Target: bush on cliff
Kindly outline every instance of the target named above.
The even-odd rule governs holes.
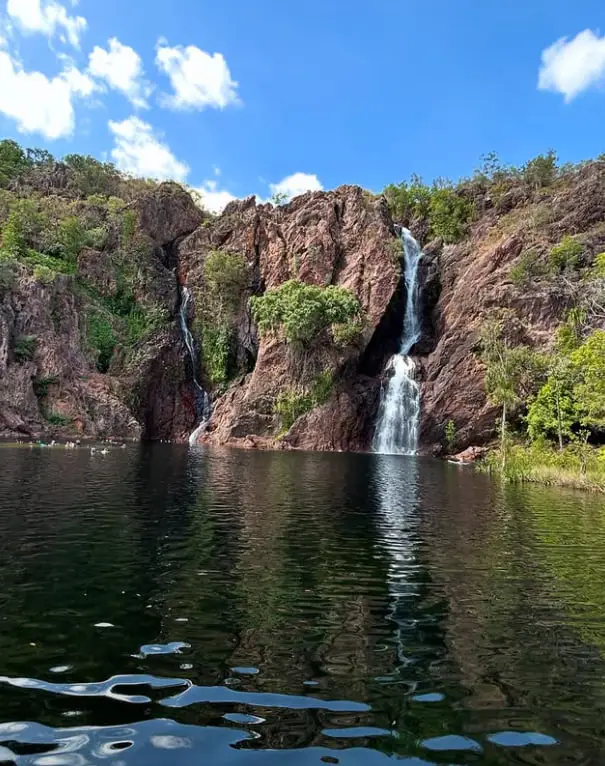
[[[326,403],[332,394],[333,386],[333,374],[328,370],[323,370],[311,383],[306,389],[287,389],[279,393],[274,405],[274,412],[279,415],[281,424],[280,436],[285,435],[295,423],[298,418],[315,408]]]
[[[250,302],[253,316],[261,333],[281,334],[288,343],[307,345],[320,334],[332,327],[361,320],[361,308],[357,299],[351,291],[345,288],[332,285],[321,287],[296,280],[290,280],[274,289],[269,290],[263,295],[250,298]]]
[[[213,386],[224,386],[232,376],[235,366],[234,353],[236,345],[236,322],[248,278],[245,258],[241,254],[216,250],[208,254],[203,265],[203,276],[206,289],[197,302],[197,313],[194,325],[194,330],[200,342],[204,367],[207,377]]]

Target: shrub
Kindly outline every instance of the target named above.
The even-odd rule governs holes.
[[[274,412],[280,416],[282,435],[289,431],[298,418],[315,408],[326,403],[332,394],[333,386],[333,375],[329,370],[325,370],[314,379],[307,390],[298,390],[290,389],[280,392],[274,404]]]
[[[264,295],[251,298],[252,313],[262,333],[282,333],[287,342],[307,344],[323,331],[336,324],[343,324],[360,317],[361,309],[355,296],[348,289],[336,286],[321,287],[304,283],[297,280],[290,280],[277,288],[267,291]]]
[[[20,336],[15,340],[14,351],[15,356],[18,362],[21,363],[32,360],[35,353],[37,342],[37,337],[30,335]]]
[[[593,276],[598,279],[605,279],[605,252],[598,254],[595,258],[593,269]]]
[[[166,311],[158,307],[146,308],[139,306],[135,306],[126,316],[127,333],[128,335],[127,340],[130,345],[134,345],[141,341],[163,325],[168,321],[168,315]]]
[[[522,170],[524,180],[530,186],[535,189],[543,188],[552,185],[557,178],[558,168],[558,159],[556,154],[553,150],[549,150],[545,155],[539,155],[525,164]]]
[[[312,400],[310,395],[306,393],[300,393],[293,390],[287,390],[280,393],[275,401],[274,412],[280,416],[281,424],[281,433],[287,433],[299,417],[308,412],[313,408]]]
[[[14,284],[15,278],[15,262],[7,258],[2,258],[2,253],[0,250],[0,294],[7,291],[11,290]]]
[[[446,446],[449,453],[453,452],[455,448],[457,440],[457,433],[456,426],[453,420],[449,420],[446,424],[444,430],[444,434]]]
[[[53,282],[57,274],[58,273],[47,266],[43,265],[37,265],[34,267],[33,274],[34,278],[41,283],[45,284],[49,284]]]
[[[387,200],[393,219],[403,224],[408,224],[415,218],[428,217],[430,211],[431,195],[431,188],[422,182],[422,178],[413,174],[409,182],[403,182],[385,187],[383,193]]]
[[[94,362],[99,372],[104,373],[108,371],[116,345],[116,339],[113,327],[109,319],[97,310],[93,310],[88,314],[86,324],[87,338],[87,342],[94,359]]]
[[[44,218],[38,211],[36,204],[31,199],[19,199],[13,203],[6,223],[2,231],[2,249],[12,257],[17,258],[22,258],[26,256],[28,251],[41,230],[44,223]]]
[[[108,230],[102,227],[95,227],[85,232],[85,245],[96,250],[103,250],[107,244],[108,236]]]
[[[62,414],[54,412],[50,412],[45,415],[45,419],[50,425],[58,427],[68,427],[73,423],[73,419]]]
[[[53,375],[54,376],[44,376],[36,378],[33,384],[35,395],[39,398],[45,398],[48,394],[49,389],[51,385],[57,384],[59,379],[57,376]]]
[[[70,216],[60,221],[58,228],[58,242],[61,248],[62,257],[68,261],[75,262],[80,251],[86,243],[87,235],[78,217],[74,216]]]
[[[451,244],[460,241],[466,233],[474,212],[472,203],[457,193],[451,185],[435,186],[431,194],[430,209],[431,230],[434,235],[441,238],[446,243]]]
[[[198,311],[195,324],[196,333],[201,341],[202,358],[206,374],[211,383],[216,386],[223,386],[232,375],[234,366],[235,325],[247,281],[247,271],[245,258],[240,254],[217,250],[210,253],[205,260],[203,266],[203,273],[206,290],[203,295],[203,301],[198,302]]]
[[[350,321],[342,323],[337,323],[332,326],[332,335],[335,345],[341,347],[345,347],[356,344],[360,339],[363,331],[363,322],[359,319],[355,319]]]
[[[583,244],[573,237],[565,235],[559,244],[552,248],[550,252],[550,262],[552,270],[559,273],[565,271],[572,270],[577,266],[584,249]]]
[[[30,167],[30,163],[24,150],[14,141],[7,139],[0,141],[0,186],[6,187],[12,180],[17,178]]]
[[[516,264],[511,269],[509,273],[509,277],[514,284],[518,286],[528,286],[534,279],[538,279],[546,274],[546,270],[543,263],[540,261],[538,253],[533,250],[523,251]]]

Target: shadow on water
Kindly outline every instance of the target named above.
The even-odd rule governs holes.
[[[53,765],[108,762],[118,766],[217,764],[380,764],[394,758],[405,764],[595,764],[602,761],[605,627],[605,510],[599,497],[534,488],[499,486],[484,476],[430,460],[392,456],[241,452],[144,445],[99,455],[86,450],[0,448],[0,763]]]

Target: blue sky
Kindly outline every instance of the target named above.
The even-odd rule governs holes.
[[[113,160],[126,171],[176,178],[206,192],[209,205],[221,205],[231,196],[268,195],[278,189],[290,195],[308,188],[329,188],[353,182],[376,191],[415,172],[430,180],[438,175],[454,178],[471,173],[482,154],[495,149],[504,161],[517,164],[553,146],[564,161],[587,158],[605,151],[603,128],[605,112],[605,7],[602,0],[365,0],[307,0],[303,3],[269,0],[79,0],[0,0],[0,132],[29,146],[45,146],[58,155],[75,151]]]

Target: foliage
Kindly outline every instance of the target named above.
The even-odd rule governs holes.
[[[353,293],[347,289],[337,286],[320,287],[295,280],[289,280],[275,289],[269,290],[262,296],[254,297],[250,300],[252,312],[261,333],[282,333],[287,342],[294,344],[307,344],[321,333],[334,325],[340,325],[360,318],[361,314],[359,303]]]
[[[85,232],[85,245],[96,250],[103,250],[107,244],[108,236],[108,230],[103,227],[94,227]]]
[[[287,203],[289,199],[288,195],[282,192],[276,192],[271,196],[270,201],[273,206],[278,207],[283,205]]]
[[[236,322],[247,280],[247,271],[245,258],[240,254],[217,250],[210,253],[205,260],[203,266],[203,275],[206,288],[202,302],[198,300],[198,310],[194,327],[201,341],[202,356],[205,372],[210,382],[215,386],[223,386],[231,376],[234,365],[234,358]]]
[[[525,181],[531,188],[536,189],[547,187],[553,184],[557,177],[558,167],[558,158],[556,154],[553,150],[549,150],[546,154],[541,154],[536,157],[525,164],[522,169],[523,177]]]
[[[585,445],[574,444],[561,450],[556,450],[549,444],[541,439],[527,446],[516,444],[509,447],[507,459],[503,470],[501,456],[498,452],[489,453],[486,464],[486,470],[502,475],[505,480],[513,482],[537,482],[543,484],[558,486],[566,486],[605,492],[605,463],[602,459],[600,451]]]
[[[308,389],[300,390],[288,389],[279,393],[274,405],[274,412],[280,416],[281,424],[281,434],[288,432],[298,418],[315,408],[326,403],[330,397],[333,389],[333,375],[329,370],[325,370],[314,379]]]
[[[281,424],[281,433],[286,433],[291,428],[298,418],[310,411],[313,407],[310,394],[289,389],[279,393],[274,405],[274,412],[280,416]]]
[[[363,332],[364,324],[361,318],[357,318],[346,322],[332,324],[332,336],[335,345],[342,348],[356,344],[361,338]]]
[[[44,219],[39,212],[34,201],[30,199],[20,199],[15,201],[11,207],[8,219],[2,230],[2,250],[12,258],[22,258],[26,256],[33,240],[40,232],[44,223]]]
[[[14,352],[16,360],[21,363],[32,360],[34,356],[37,344],[37,338],[31,334],[17,337],[14,344]]]
[[[13,286],[15,278],[15,272],[14,268],[15,264],[11,259],[3,259],[0,252],[0,295],[4,292],[9,291]]]
[[[598,254],[595,258],[593,269],[593,276],[598,279],[605,279],[605,252],[603,252]]]
[[[413,175],[410,181],[387,186],[384,191],[393,219],[407,226],[415,219],[429,219],[432,235],[441,238],[447,243],[453,243],[459,241],[465,233],[474,211],[472,202],[459,193],[458,189],[448,182],[440,180],[435,181],[431,187],[427,186],[420,177]]]
[[[573,435],[573,427],[577,420],[577,415],[573,392],[573,383],[572,370],[568,364],[553,364],[549,377],[529,406],[527,418],[528,432],[531,439],[536,440],[542,437],[553,439],[557,438],[562,449],[564,440],[569,440]]]
[[[528,287],[534,279],[538,279],[546,274],[546,270],[543,263],[540,261],[538,253],[534,250],[527,250],[522,253],[517,262],[511,269],[509,275],[512,282],[518,286]]]
[[[72,425],[73,419],[56,412],[50,412],[45,415],[45,418],[49,424],[58,427],[66,427]]]
[[[577,349],[573,351],[570,358],[571,364],[576,374],[576,383],[574,389],[574,393],[581,425],[591,429],[605,429],[605,330],[597,330]]]
[[[111,361],[117,342],[112,324],[107,316],[98,310],[94,309],[89,312],[86,318],[86,333],[88,346],[93,356],[94,362],[99,372],[104,373],[108,372]]]
[[[559,244],[552,248],[550,252],[550,263],[553,270],[558,273],[573,270],[577,266],[584,249],[583,245],[576,238],[566,235]]]
[[[19,177],[30,165],[26,154],[22,148],[15,142],[7,139],[0,142],[0,186],[5,187],[13,180]]]
[[[76,260],[79,253],[86,242],[86,233],[79,219],[75,216],[71,216],[60,221],[58,228],[58,241],[62,249],[62,257],[67,260],[72,262]]]
[[[59,378],[54,375],[52,376],[45,376],[39,377],[34,380],[33,386],[35,394],[38,398],[45,398],[48,394],[50,386],[59,383]]]
[[[404,223],[409,223],[415,218],[423,218],[428,217],[430,211],[431,191],[418,175],[412,175],[410,181],[388,185],[383,192],[387,200],[392,215],[395,220]]]
[[[430,216],[432,232],[435,236],[440,237],[446,243],[455,243],[461,240],[467,230],[468,224],[473,215],[473,206],[471,202],[458,194],[453,186],[448,185],[440,187],[434,187],[431,197],[430,210]]]
[[[96,195],[116,195],[119,191],[121,177],[114,165],[110,163],[103,163],[90,156],[71,154],[64,156],[63,162],[74,172],[77,189],[85,196]]]
[[[530,396],[544,372],[544,360],[525,346],[511,346],[506,337],[504,324],[504,320],[494,317],[487,320],[482,330],[480,342],[481,350],[481,359],[486,368],[484,383],[488,397],[492,403],[502,408],[500,431],[502,460],[506,462],[507,426],[507,418],[513,412]]]
[[[149,308],[138,305],[132,308],[125,317],[127,328],[127,340],[130,345],[135,345],[166,324],[169,318],[166,311],[157,307],[153,307]]]
[[[455,450],[457,439],[457,431],[455,423],[453,420],[448,420],[446,424],[444,430],[444,434],[446,446],[449,453],[451,453]]]
[[[43,284],[49,284],[53,282],[57,274],[57,272],[45,265],[34,265],[33,275],[35,279],[39,282]]]

